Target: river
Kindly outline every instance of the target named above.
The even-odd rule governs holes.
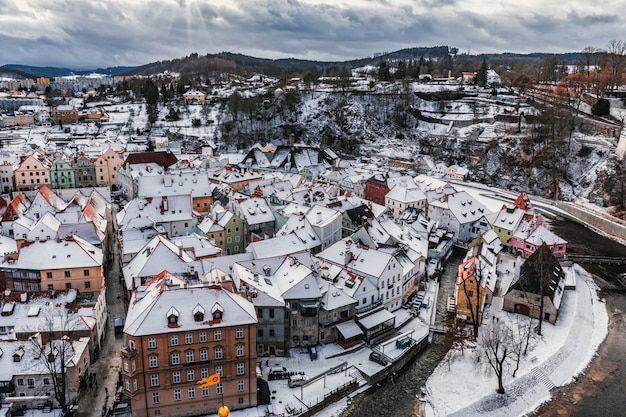
[[[609,335],[600,348],[600,353],[593,361],[586,373],[578,378],[577,382],[556,390],[555,400],[539,409],[533,416],[542,417],[573,416],[571,417],[626,415],[626,411],[620,413],[615,410],[626,410],[626,323],[623,316],[626,311],[626,293],[612,291],[605,294],[611,321]],[[442,343],[442,336],[435,336],[433,342],[409,365],[401,373],[395,384],[387,383],[359,397],[347,411],[341,417],[379,416],[383,417],[416,416],[416,396],[430,375],[446,353]],[[593,232],[581,225],[567,220],[551,220],[549,225],[556,234],[568,241],[568,252],[584,255],[626,256],[626,247]],[[437,323],[441,323],[445,315],[447,295],[452,292],[457,266],[462,260],[463,252],[454,252],[442,274],[438,303]],[[602,287],[610,287],[619,273],[626,272],[623,266],[596,266],[588,268]]]
[[[602,292],[606,300],[610,320],[608,336],[599,349],[598,355],[593,359],[585,373],[578,377],[576,381],[566,387],[558,388],[553,394],[554,400],[538,409],[532,416],[537,417],[559,417],[564,416],[577,417],[610,416],[626,415],[626,325],[624,314],[626,310],[626,294],[621,290],[608,290]],[[582,226],[568,221],[552,221],[552,229],[555,233],[568,241],[568,252],[590,255],[626,256],[626,247],[606,238],[591,232]],[[586,268],[594,277],[599,286],[610,289],[618,274],[626,272],[625,266],[594,266]]]

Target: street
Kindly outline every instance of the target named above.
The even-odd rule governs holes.
[[[118,385],[119,372],[121,371],[121,362],[118,354],[123,344],[123,334],[115,335],[113,323],[116,317],[126,317],[126,308],[121,281],[122,276],[119,250],[117,242],[117,225],[115,219],[115,209],[113,209],[112,221],[113,225],[113,230],[108,240],[109,255],[104,269],[108,315],[105,335],[101,347],[100,355],[90,368],[90,374],[94,375],[93,381],[88,383],[86,388],[81,394],[77,403],[78,409],[76,415],[80,417],[102,417],[104,412],[108,412],[113,406]]]

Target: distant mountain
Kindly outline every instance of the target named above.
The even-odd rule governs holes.
[[[8,64],[0,67],[0,74],[14,73],[22,76],[26,78],[46,77],[50,78],[73,75],[87,75],[95,73],[110,75],[120,75],[131,71],[136,67],[131,67],[127,66],[123,67],[114,67],[91,69],[74,69],[54,67],[44,67],[30,66],[15,64]]]
[[[243,75],[261,73],[271,76],[280,76],[290,72],[308,72],[321,75],[343,73],[347,69],[370,65],[376,65],[381,61],[419,59],[420,57],[438,59],[449,55],[466,58],[485,59],[492,61],[505,60],[539,60],[550,53],[537,52],[526,54],[511,53],[473,54],[458,54],[458,48],[445,46],[407,48],[395,51],[379,53],[369,57],[344,61],[320,61],[291,58],[275,59],[261,58],[229,52],[201,55],[193,53],[185,57],[155,62],[135,67],[128,66],[91,69],[76,69],[53,67],[43,67],[9,64],[0,67],[0,76],[11,76],[15,78],[55,77],[73,75],[87,75],[93,73],[112,75],[152,75],[166,72],[189,73],[208,75],[214,72],[224,72]],[[571,53],[554,54],[560,60],[572,63],[581,53],[570,52]]]

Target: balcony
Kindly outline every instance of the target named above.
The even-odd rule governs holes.
[[[137,351],[128,346],[123,346],[120,352],[120,353],[123,358],[129,358],[127,359],[133,358],[137,356]]]

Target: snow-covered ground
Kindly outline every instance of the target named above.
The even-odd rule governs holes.
[[[482,416],[523,416],[551,398],[550,389],[570,382],[585,369],[608,333],[608,316],[604,301],[598,298],[596,286],[591,276],[579,266],[575,265],[576,289],[565,291],[558,319],[554,325],[544,322],[542,336],[535,339],[529,349],[528,354],[522,357],[516,378],[511,377],[513,367],[509,367],[504,377],[505,394],[496,394],[497,379],[486,363],[477,361],[479,348],[465,348],[463,353],[452,349],[427,381],[423,410],[425,416],[461,416],[465,417]],[[489,321],[495,319],[513,326],[519,316],[501,311],[502,299],[495,297],[490,313],[482,327],[483,331]]]

